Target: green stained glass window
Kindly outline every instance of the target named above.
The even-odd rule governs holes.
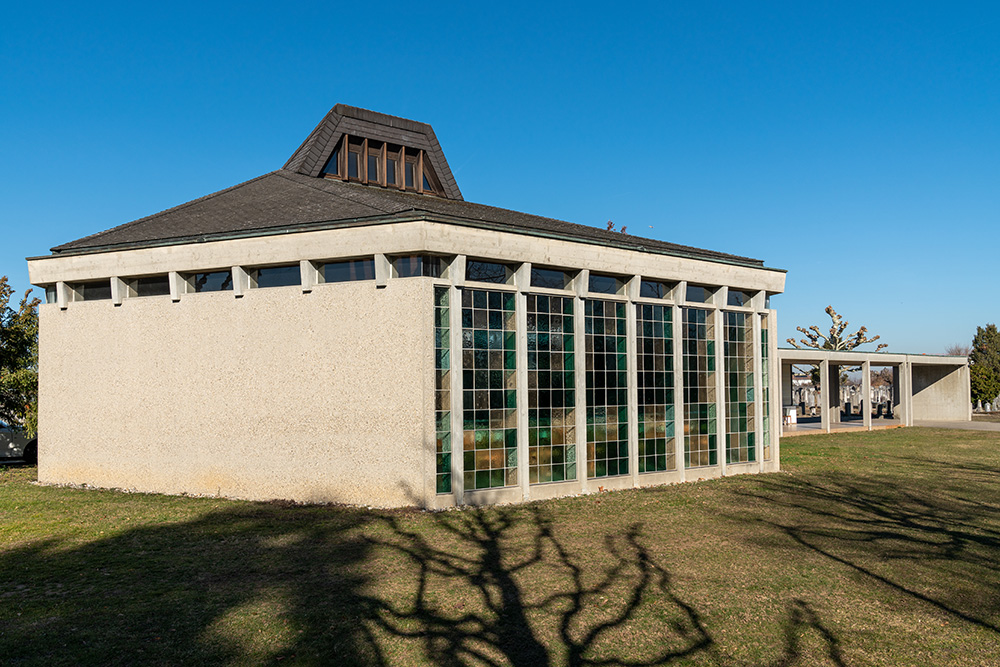
[[[637,339],[638,419],[638,469],[640,473],[676,470],[675,447],[673,343],[672,310],[670,306],[636,304]]]
[[[451,475],[452,437],[451,420],[451,376],[449,287],[436,287],[434,291],[434,301],[435,377],[436,381],[435,398],[436,444],[436,493],[448,493],[452,492]]]
[[[514,294],[489,290],[463,289],[462,294],[463,345],[462,354],[464,423],[463,430],[464,485],[467,490],[517,485],[517,437],[515,331]]]
[[[557,482],[577,479],[576,454],[575,368],[572,348],[573,330],[573,299],[553,296],[527,295],[527,354],[529,465],[529,483]]]
[[[752,462],[756,460],[755,432],[754,371],[754,356],[752,314],[739,312],[723,312],[725,327],[724,345],[726,402],[726,463]]]
[[[685,421],[684,461],[685,468],[718,465],[717,441],[717,423],[715,361],[715,337],[714,312],[703,309],[684,307],[682,336]]]
[[[587,365],[586,370],[587,438],[588,454],[587,463],[588,477],[605,477],[628,474],[627,376],[626,361],[625,303],[588,299],[585,303],[585,320]]]

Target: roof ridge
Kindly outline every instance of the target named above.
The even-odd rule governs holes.
[[[116,226],[49,249],[53,252],[58,252],[59,248],[91,239],[94,239],[130,226],[145,222],[170,212],[178,211],[221,195],[241,188],[249,184],[260,180],[276,172],[276,170],[226,188],[160,211]]]

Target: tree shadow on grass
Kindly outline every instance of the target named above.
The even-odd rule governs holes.
[[[1000,599],[995,592],[1000,588],[1000,516],[994,495],[997,471],[974,465],[911,459],[905,465],[932,468],[935,474],[908,485],[899,484],[899,474],[893,478],[825,473],[821,476],[769,476],[754,487],[736,492],[763,502],[763,511],[753,520],[768,525],[803,548],[839,564],[907,598],[923,603],[951,616],[999,635]],[[781,508],[780,513],[768,509],[768,505]]]
[[[695,661],[734,665],[717,647],[702,612],[678,593],[668,570],[654,557],[640,523],[589,533],[579,527],[566,531],[547,506],[479,508],[433,514],[250,503],[208,513],[191,521],[139,527],[81,544],[50,540],[0,550],[0,655],[4,664],[273,664],[278,662],[347,665],[427,664],[450,665],[616,665],[636,667]],[[830,663],[841,666],[840,643],[805,600],[791,601],[785,622],[775,619],[775,645],[785,647],[774,667],[808,664],[799,645],[800,634],[811,629],[820,635]]]

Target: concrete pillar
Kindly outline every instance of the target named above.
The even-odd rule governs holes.
[[[872,430],[872,424],[871,385],[871,366],[870,361],[865,360],[862,365],[862,392],[861,407],[863,418],[863,423],[866,430]]]
[[[586,362],[585,302],[583,297],[589,277],[589,271],[583,270],[579,273],[588,275],[578,275],[576,284],[577,294],[574,299],[574,360],[575,384],[576,412],[576,448],[577,478],[580,482],[582,493],[588,492],[587,464],[588,458],[587,427],[586,374]]]
[[[828,360],[824,359],[819,364],[820,370],[819,374],[820,380],[820,406],[821,426],[824,431],[828,433],[831,431],[830,413],[828,407],[831,395],[829,377],[831,366]]]
[[[518,290],[515,296],[516,360],[517,449],[518,469],[518,480],[522,495],[522,499],[526,501],[530,498],[529,467],[528,401],[527,358],[527,330],[526,295],[527,285],[523,277],[518,283]],[[530,275],[530,265],[527,273]]]
[[[391,275],[391,265],[385,254],[376,254],[374,257],[375,283],[377,288],[386,287]]]
[[[710,315],[714,317],[715,327],[716,400],[717,418],[717,432],[718,462],[721,474],[726,475],[726,456],[727,432],[726,409],[724,344],[725,338],[725,319],[722,310],[717,309]]]
[[[829,418],[828,423],[832,426],[840,423],[840,364],[830,364],[828,361],[828,389],[827,398],[828,402],[824,404],[829,414]]]
[[[301,288],[303,293],[308,293],[312,291],[314,285],[319,284],[319,278],[318,271],[315,264],[311,261],[307,260],[300,260],[300,270]]]
[[[112,301],[115,306],[121,306],[127,293],[127,286],[123,280],[119,277],[116,276],[111,278],[111,291]]]
[[[770,406],[763,401],[763,371],[761,325],[761,316],[755,313],[749,317],[753,317],[753,327],[752,331],[753,341],[752,347],[753,353],[753,368],[755,443],[755,455],[758,466],[758,470],[762,470],[763,454],[763,417],[766,411],[770,410]],[[771,392],[775,391],[771,387]]]
[[[782,418],[780,396],[776,394],[776,387],[772,386],[771,413],[771,459],[780,465],[780,439]],[[778,352],[777,315],[775,310],[768,310],[767,314],[769,327],[771,334],[769,338],[769,354],[771,370],[772,385],[779,376],[780,361]]]
[[[464,501],[464,419],[463,372],[462,305],[461,301],[462,291],[453,283],[449,290],[449,334],[451,353],[451,416],[452,438],[452,457],[451,461],[452,489],[455,505],[461,505]]]
[[[170,298],[174,302],[180,301],[182,295],[185,291],[186,285],[178,272],[173,271],[168,273],[168,281]]]
[[[231,266],[231,272],[234,296],[238,298],[242,297],[249,290],[249,274],[240,266]]]
[[[685,447],[685,415],[684,392],[683,359],[683,336],[684,328],[682,307],[674,305],[672,309],[673,333],[673,352],[675,416],[674,430],[675,436],[675,459],[680,481],[684,481],[686,477],[686,470],[684,457]]]
[[[60,310],[66,310],[68,306],[68,302],[71,300],[68,285],[62,281],[56,282],[56,301]]]
[[[627,283],[625,293],[628,299],[626,303],[626,350],[628,437],[629,470],[634,488],[639,486],[638,458],[638,390],[637,365],[637,319],[634,300],[639,297],[641,282],[641,276],[635,275]]]
[[[792,364],[781,364],[779,392],[780,394],[780,405],[785,406],[794,405],[793,377]]]

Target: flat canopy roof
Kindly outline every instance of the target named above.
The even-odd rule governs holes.
[[[865,362],[878,366],[891,366],[907,363],[915,365],[963,366],[968,365],[968,358],[964,356],[932,355],[921,354],[860,351],[855,350],[847,351],[841,351],[810,349],[778,348],[779,359],[783,363],[790,363],[815,364],[826,361],[840,365],[859,365]]]

